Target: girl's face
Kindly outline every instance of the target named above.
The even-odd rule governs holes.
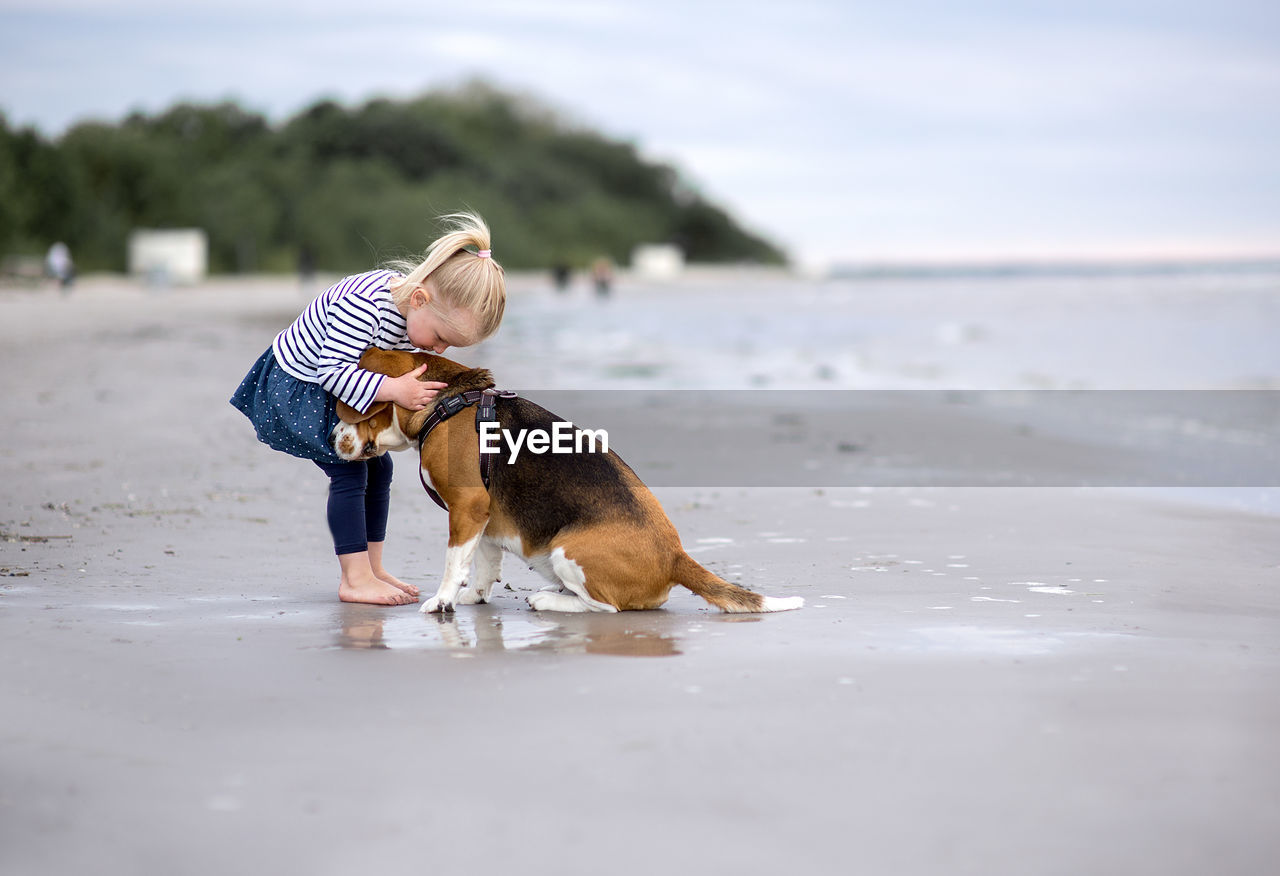
[[[452,346],[468,347],[475,332],[474,319],[471,314],[456,308],[445,308],[440,304],[433,285],[429,282],[415,290],[408,301],[405,310],[408,338],[414,346],[441,354]],[[429,305],[432,300],[436,302],[435,307]],[[443,313],[436,310],[441,307]]]

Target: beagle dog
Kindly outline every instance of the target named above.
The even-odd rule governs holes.
[[[488,602],[493,585],[499,580],[503,550],[515,552],[552,584],[527,598],[531,608],[541,611],[588,612],[654,609],[665,603],[672,587],[680,584],[726,612],[767,612],[801,608],[802,597],[770,598],[723,581],[685,553],[676,530],[651,492],[615,452],[594,447],[559,453],[540,452],[509,454],[505,446],[494,456],[488,489],[481,476],[479,423],[469,408],[438,423],[419,445],[422,478],[440,494],[449,514],[449,533],[444,574],[437,593],[422,604],[421,612],[452,612],[455,606]],[[334,450],[343,459],[354,461],[413,446],[434,408],[452,396],[495,386],[489,370],[471,369],[438,355],[370,348],[359,361],[362,368],[395,377],[429,364],[420,379],[448,383],[431,407],[415,413],[390,402],[377,402],[363,415],[339,401],[339,422],[329,438]],[[502,435],[563,432],[566,423],[530,400],[513,397],[496,400],[496,421]]]

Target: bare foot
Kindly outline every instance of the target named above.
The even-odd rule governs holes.
[[[384,569],[376,569],[374,573],[377,579],[398,589],[411,596],[417,597],[420,593],[419,588],[414,585],[403,582],[392,575]]]
[[[412,594],[380,579],[371,575],[367,578],[359,574],[349,576],[344,574],[340,582],[339,599],[344,602],[391,605],[399,605],[417,602],[416,593]]]

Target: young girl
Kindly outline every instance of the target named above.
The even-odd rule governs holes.
[[[337,421],[336,404],[338,398],[362,413],[377,401],[390,401],[414,411],[426,408],[445,384],[418,380],[426,365],[396,379],[358,368],[358,360],[368,347],[443,352],[451,346],[468,347],[496,332],[506,306],[504,271],[491,257],[490,231],[483,221],[472,213],[447,216],[449,231],[433,243],[421,264],[399,263],[394,270],[377,270],[347,277],[318,296],[292,325],[280,333],[243,380],[230,402],[250,419],[260,440],[275,449],[312,461],[330,477],[327,516],[341,570],[339,597],[342,601],[396,605],[417,601],[418,588],[400,581],[382,566],[392,475],[392,459],[386,454],[363,462],[345,462],[334,454],[327,439]]]

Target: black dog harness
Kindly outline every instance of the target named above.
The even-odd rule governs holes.
[[[424,422],[418,437],[420,479],[423,487],[436,504],[447,511],[448,507],[440,495],[427,481],[421,462],[421,453],[426,439],[432,430],[438,425],[471,405],[478,404],[475,422],[478,435],[483,423],[496,421],[496,399],[501,398],[513,398],[517,396],[517,392],[486,389],[470,391],[440,399]],[[487,490],[490,483],[493,454],[480,453],[480,472],[483,485]]]

